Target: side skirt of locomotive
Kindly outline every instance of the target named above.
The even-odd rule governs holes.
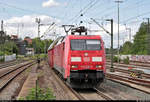
[[[104,80],[105,77],[103,71],[89,70],[80,70],[76,71],[72,71],[70,72],[70,76],[67,81],[69,82],[71,87],[74,88],[91,88],[99,86]]]

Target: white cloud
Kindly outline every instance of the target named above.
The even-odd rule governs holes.
[[[60,20],[52,18],[52,17],[44,15],[24,15],[26,16],[18,17],[13,17],[4,21],[4,29],[7,33],[9,35],[17,35],[19,31],[19,38],[23,38],[27,36],[31,37],[32,38],[36,37],[38,36],[37,31],[38,33],[38,26],[36,22],[35,21],[36,18],[40,18],[41,20],[41,24],[52,24],[54,22],[57,24],[61,22]],[[40,36],[42,36],[45,31],[46,31],[49,26],[49,25],[45,26],[41,26],[40,29]]]
[[[42,3],[42,7],[49,7],[57,6],[61,5],[57,2],[53,0],[49,0],[47,1]]]
[[[49,16],[43,15],[24,15],[26,16],[18,17],[13,17],[4,21],[4,28],[6,32],[7,30],[7,34],[11,35],[13,34],[17,34],[18,30],[18,23],[19,25],[19,36],[20,38],[24,38],[24,37],[28,36],[32,38],[36,37],[38,36],[37,32],[38,30],[38,26],[36,22],[35,23],[35,18],[37,18],[37,17],[41,19],[41,23],[44,24],[52,24],[54,21],[57,24],[54,29],[47,33],[45,37],[45,38],[49,39],[53,39],[56,37],[54,36],[50,36],[51,34],[54,35],[54,31],[57,34],[65,35],[66,34],[64,30],[60,25],[62,25],[60,20],[59,19],[55,19]],[[98,32],[88,32],[88,34],[95,35],[101,35],[101,36],[105,43],[105,47],[110,47],[110,41],[111,43],[110,37],[111,39],[110,35],[106,34],[99,26],[92,22],[89,26],[89,24],[82,24],[87,27],[91,30],[101,30]],[[120,45],[124,44],[122,43],[129,40],[129,32],[125,30],[125,26],[124,25],[120,25]],[[114,23],[114,48],[117,48],[118,46],[118,25],[115,21]],[[132,37],[137,32],[140,24],[131,24],[127,26],[131,28]],[[40,35],[42,36],[49,26],[41,26],[40,29]],[[108,24],[104,25],[104,28],[108,30],[109,31],[111,31],[111,26],[108,22]],[[70,35],[70,32],[69,33]],[[132,38],[133,40],[133,37]]]

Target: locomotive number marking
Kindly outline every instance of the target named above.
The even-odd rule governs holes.
[[[89,62],[90,60],[90,58],[89,57],[85,57],[83,58],[85,62]]]

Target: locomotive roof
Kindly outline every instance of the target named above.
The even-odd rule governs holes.
[[[88,38],[93,39],[101,39],[101,36],[99,35],[69,35],[67,36],[71,39],[77,38],[78,39],[85,39],[87,38],[90,39]]]
[[[57,46],[57,44],[60,39],[62,43],[66,37],[69,37],[69,39],[101,39],[101,36],[99,35],[68,35],[66,36],[61,36],[59,37],[54,41],[53,42],[49,47],[48,50],[52,49],[56,44]]]

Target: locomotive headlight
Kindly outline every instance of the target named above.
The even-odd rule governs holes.
[[[79,66],[75,65],[70,66],[73,68],[77,68]]]
[[[81,62],[81,57],[71,57],[71,62]]]
[[[96,68],[101,68],[103,66],[99,65],[96,65]]]
[[[102,57],[92,57],[92,61],[95,62],[101,62],[102,61]]]

